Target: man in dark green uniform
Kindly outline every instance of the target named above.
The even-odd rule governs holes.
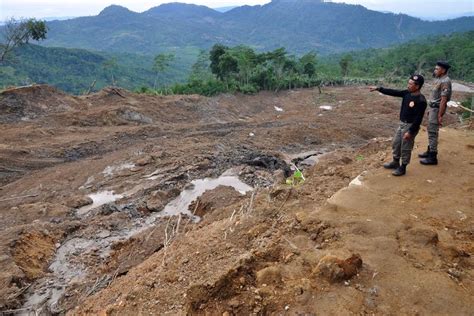
[[[432,92],[431,100],[429,104],[428,119],[428,128],[427,126],[429,145],[426,152],[418,155],[421,158],[420,163],[424,165],[437,165],[438,139],[439,129],[442,124],[442,119],[445,113],[448,101],[450,101],[452,92],[451,81],[447,74],[450,66],[447,62],[439,61],[436,65],[433,75],[436,78]]]
[[[401,97],[402,101],[400,113],[400,123],[392,142],[393,161],[383,165],[387,169],[396,169],[391,173],[395,176],[403,176],[406,172],[406,168],[410,161],[415,138],[418,133],[427,105],[425,98],[420,91],[424,83],[424,78],[420,75],[414,75],[410,77],[406,90],[398,90],[388,89],[381,87],[370,87],[370,91],[378,91],[384,94],[392,96]]]

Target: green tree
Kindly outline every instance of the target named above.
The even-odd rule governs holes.
[[[201,80],[209,80],[212,78],[212,74],[210,70],[210,66],[209,53],[204,50],[201,50],[198,56],[196,61],[193,65],[191,69],[191,72],[189,77],[190,81]]]
[[[238,66],[238,77],[240,85],[249,85],[252,72],[255,66],[256,59],[256,55],[253,49],[249,47],[243,46],[239,46],[232,49],[233,56],[237,58]]]
[[[221,73],[220,60],[221,56],[225,54],[229,48],[225,46],[220,44],[216,44],[211,48],[210,53],[210,64],[211,72],[219,79],[224,80],[222,71]]]
[[[340,59],[339,64],[341,69],[341,73],[344,77],[348,75],[350,66],[353,61],[353,59],[352,55],[348,54],[346,54]]]
[[[33,19],[23,19],[17,20],[14,18],[10,18],[5,24],[2,29],[2,32],[0,40],[0,63],[3,63],[4,61],[14,48],[24,44],[28,44],[30,40],[40,41],[45,39],[48,30],[45,21]]]
[[[315,52],[309,52],[301,57],[299,61],[302,68],[302,73],[307,75],[311,78],[312,77],[316,74],[316,70],[317,56]]]
[[[153,67],[152,68],[156,75],[155,78],[154,85],[154,89],[158,88],[157,87],[157,83],[159,76],[165,72],[171,65],[171,64],[175,59],[175,55],[173,54],[166,54],[162,53],[155,56],[154,59]]]

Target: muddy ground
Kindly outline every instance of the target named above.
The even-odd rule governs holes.
[[[392,178],[380,165],[390,157],[390,139],[396,127],[400,100],[367,91],[366,87],[329,87],[320,92],[310,89],[252,95],[223,95],[211,98],[196,96],[146,96],[111,87],[91,96],[72,97],[45,85],[4,91],[0,96],[0,231],[0,309],[5,314],[200,314],[204,315],[396,313],[413,314],[453,313],[469,315],[472,311],[474,233],[473,229],[474,145],[472,127],[459,124],[458,110],[451,110],[446,119],[447,128],[441,133],[440,166],[427,169],[414,160],[405,178]],[[294,163],[304,171],[305,183],[285,184]],[[426,130],[420,131],[415,152],[426,147]],[[459,101],[470,95],[468,91],[458,91],[453,98]]]

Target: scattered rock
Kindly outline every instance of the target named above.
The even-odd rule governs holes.
[[[318,264],[315,270],[316,274],[320,275],[326,278],[331,282],[339,282],[345,280],[349,280],[358,273],[358,271],[362,266],[362,260],[359,254],[354,254],[345,260],[336,257],[331,255],[327,255],[322,258]]]
[[[461,279],[462,275],[462,271],[458,270],[460,269],[451,268],[449,269],[448,270],[448,274],[453,277],[457,279]]]
[[[152,193],[151,197],[146,200],[146,205],[148,210],[154,212],[158,212],[162,210],[166,205],[169,199],[167,192],[163,191],[156,191]]]
[[[138,123],[143,124],[149,124],[153,123],[153,120],[149,117],[148,117],[143,114],[133,110],[129,109],[124,109],[120,111],[119,110],[119,114],[124,120]]]
[[[216,210],[224,208],[237,202],[243,198],[243,196],[233,188],[229,186],[223,186],[221,185],[212,190],[205,191],[204,194],[199,197],[194,201],[190,204],[189,209],[192,213],[198,216],[202,217]]]
[[[257,284],[261,285],[266,284],[270,284],[277,285],[281,283],[282,282],[281,275],[281,269],[275,266],[271,266],[260,270],[256,273],[256,276]]]
[[[108,230],[103,230],[101,231],[97,234],[98,239],[99,238],[106,238],[110,236],[111,234],[112,233]]]
[[[145,166],[149,164],[153,161],[153,158],[151,156],[148,156],[141,158],[136,161],[135,164],[137,166]]]
[[[67,200],[65,204],[69,207],[72,208],[79,208],[84,206],[89,205],[93,203],[93,201],[90,197],[86,196],[73,196]]]

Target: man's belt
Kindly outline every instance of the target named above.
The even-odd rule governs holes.
[[[429,106],[432,108],[439,108],[439,103],[430,102]]]

